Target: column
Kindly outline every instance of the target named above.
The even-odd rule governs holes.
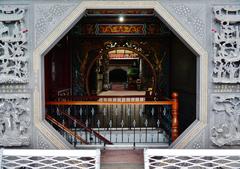
[[[139,77],[141,80],[142,76],[142,59],[140,57],[139,62]]]

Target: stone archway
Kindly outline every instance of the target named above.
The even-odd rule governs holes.
[[[72,12],[69,16],[67,16],[43,42],[36,48],[34,52],[33,63],[33,68],[35,80],[34,92],[33,97],[34,103],[34,123],[36,127],[41,131],[43,135],[51,141],[56,147],[60,149],[64,149],[69,148],[69,145],[64,142],[57,133],[53,131],[51,127],[47,124],[44,118],[45,107],[44,94],[44,87],[41,83],[44,81],[43,72],[43,57],[44,53],[60,39],[81,17],[86,9],[95,9],[99,8],[112,9],[118,8],[127,9],[131,8],[138,9],[148,8],[154,9],[159,18],[165,22],[187,46],[189,46],[196,54],[198,58],[198,73],[197,77],[198,81],[197,97],[198,105],[197,111],[198,117],[194,123],[186,130],[181,135],[171,146],[174,148],[183,148],[194,138],[203,130],[207,123],[207,99],[208,62],[208,58],[207,53],[202,47],[176,19],[157,1],[82,1]]]

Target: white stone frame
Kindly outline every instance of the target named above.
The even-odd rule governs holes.
[[[154,9],[159,16],[179,38],[183,40],[186,45],[197,55],[198,66],[197,95],[197,118],[194,123],[187,128],[170,147],[173,148],[183,148],[204,129],[207,124],[207,117],[208,113],[207,108],[208,99],[207,95],[208,85],[208,54],[204,49],[174,17],[157,1],[114,1],[116,0],[108,1],[88,1],[86,0],[81,2],[48,36],[40,45],[36,47],[33,57],[33,69],[35,77],[34,96],[34,123],[36,127],[40,130],[42,134],[50,140],[57,148],[61,149],[65,149],[70,148],[68,144],[59,137],[46,122],[44,118],[44,109],[45,105],[44,92],[43,57],[42,57],[52,45],[53,45],[79,20],[86,9],[146,9]]]

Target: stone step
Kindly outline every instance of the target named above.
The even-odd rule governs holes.
[[[132,164],[121,163],[117,164],[101,164],[101,169],[144,169],[144,164]]]
[[[101,153],[101,169],[143,169],[144,167],[144,163],[143,150],[103,150]]]

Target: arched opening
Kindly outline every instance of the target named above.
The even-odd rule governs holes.
[[[112,70],[109,73],[109,81],[111,86],[111,90],[118,90],[122,91],[126,89],[125,83],[126,84],[127,82],[128,77],[127,76],[127,71],[126,71],[122,69],[117,68]]]
[[[111,48],[100,51],[97,57],[94,58],[87,69],[86,78],[86,90],[88,95],[92,95],[101,94],[102,91],[107,91],[112,89],[112,83],[109,78],[111,78],[109,74],[111,70],[118,68],[123,69],[127,72],[127,78],[124,82],[126,83],[116,86],[118,86],[122,89],[134,91],[144,91],[151,90],[151,93],[154,93],[155,89],[156,89],[157,75],[152,63],[150,61],[143,53],[129,47],[124,47],[121,43],[121,46]],[[119,77],[118,73],[114,78],[118,78]]]
[[[112,83],[112,82],[115,83],[122,83],[127,82],[127,73],[126,71],[122,69],[117,68],[112,70],[109,72],[109,82]]]

